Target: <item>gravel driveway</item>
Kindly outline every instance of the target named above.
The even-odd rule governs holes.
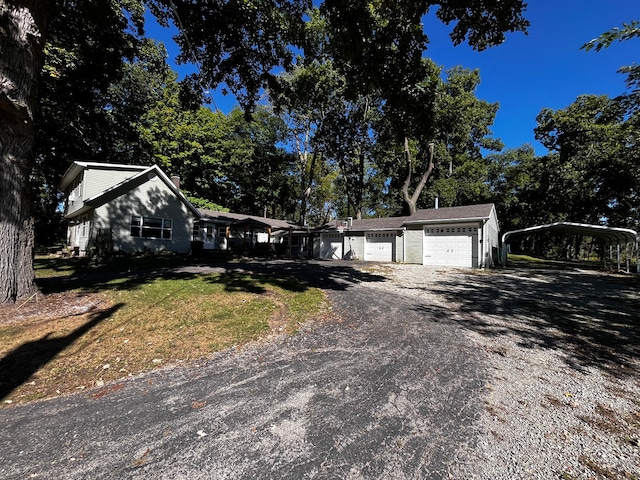
[[[190,479],[319,478],[334,479],[476,478],[480,479],[551,478],[636,478],[640,469],[638,442],[640,415],[638,371],[638,283],[588,272],[442,271],[417,266],[330,262],[273,262],[268,265],[248,264],[233,268],[279,271],[297,275],[325,288],[334,308],[330,320],[306,326],[299,334],[217,355],[198,365],[168,368],[108,386],[99,396],[92,392],[0,410],[0,478],[181,478]]]

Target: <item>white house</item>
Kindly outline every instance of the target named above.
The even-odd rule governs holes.
[[[325,227],[319,230],[314,248],[320,258],[356,258],[367,261],[401,262],[427,265],[478,268],[490,267],[499,260],[499,229],[495,206],[491,204],[419,210],[411,216],[356,220],[350,219],[339,225]]]
[[[69,168],[63,177],[61,185],[66,194],[64,217],[68,222],[67,240],[69,247],[73,248],[81,255],[87,252],[100,236],[109,236],[115,251],[157,251],[166,250],[186,254],[191,247],[194,220],[200,217],[199,213],[180,191],[177,179],[169,179],[158,166],[137,166],[76,161]]]

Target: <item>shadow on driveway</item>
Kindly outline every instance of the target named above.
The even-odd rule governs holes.
[[[567,364],[578,370],[594,366],[620,378],[633,373],[634,361],[640,354],[640,279],[582,270],[511,269],[487,274],[472,273],[448,276],[436,284],[425,288],[443,297],[460,315],[460,326],[490,337],[511,333],[517,335],[520,345],[527,348],[551,348],[564,352]]]

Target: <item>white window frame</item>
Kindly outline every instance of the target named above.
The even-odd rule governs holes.
[[[166,218],[137,215],[132,215],[130,222],[130,235],[134,238],[140,238],[160,240],[171,240],[173,231],[173,220]],[[159,235],[153,235],[154,231],[159,231]],[[133,232],[135,228],[138,232]]]

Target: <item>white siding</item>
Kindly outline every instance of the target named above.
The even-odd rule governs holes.
[[[85,186],[83,199],[90,198],[140,173],[140,170],[136,170],[104,169],[89,168],[84,171],[84,182]]]
[[[65,194],[66,200],[65,211],[65,215],[70,214],[81,208],[83,205],[85,180],[83,180],[84,176],[84,172],[81,172],[70,184]]]
[[[147,250],[154,251],[167,250],[185,254],[190,250],[193,230],[193,214],[163,181],[156,176],[154,180],[150,180],[95,210],[95,217],[94,234],[99,229],[111,229],[115,249],[123,251],[140,251]],[[131,235],[131,219],[134,215],[160,218],[172,220],[172,228],[171,239],[160,239],[136,238]]]

